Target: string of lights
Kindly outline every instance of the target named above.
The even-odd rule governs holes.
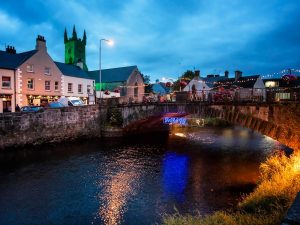
[[[219,84],[231,85],[236,84],[246,83],[250,81],[256,81],[259,77],[263,79],[266,78],[278,77],[278,75],[285,75],[291,71],[298,73],[300,73],[300,69],[284,69],[284,70],[270,74],[268,74],[262,75],[256,78],[251,77],[251,78],[242,77],[242,80],[240,80],[234,81],[236,80],[230,81],[223,80],[219,81],[209,81],[203,80],[200,78],[202,80],[195,81],[199,83],[212,84],[212,85]],[[122,88],[129,88],[144,87],[149,86],[154,84],[144,84],[142,85],[122,85],[117,87]],[[187,81],[192,79],[186,78],[180,78],[179,80],[185,80]],[[235,79],[233,78],[228,78],[231,79]]]

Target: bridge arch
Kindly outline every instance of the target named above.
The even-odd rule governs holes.
[[[162,125],[162,117],[169,113],[175,113],[189,115],[194,115],[200,117],[220,118],[234,124],[246,127],[259,132],[276,140],[287,146],[296,150],[300,150],[300,106],[296,104],[288,104],[284,105],[272,104],[273,105],[262,104],[224,105],[213,105],[206,103],[161,103],[149,105],[135,104],[137,105],[121,106],[117,107],[122,116],[122,124],[121,126],[125,132],[131,131],[135,129],[136,132],[141,132],[152,131],[157,128],[158,124]],[[158,128],[163,129],[164,125]]]

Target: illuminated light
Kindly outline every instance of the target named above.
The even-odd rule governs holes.
[[[186,135],[182,133],[175,133],[174,135],[181,137],[186,137]]]
[[[107,43],[109,46],[114,46],[114,41],[112,40],[108,40]]]
[[[187,125],[187,123],[186,118],[178,117],[180,118],[176,117],[164,117],[163,119],[163,123],[166,124],[174,124]]]

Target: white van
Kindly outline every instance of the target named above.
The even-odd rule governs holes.
[[[65,106],[83,106],[84,104],[82,100],[80,98],[76,97],[60,97],[62,98],[58,99],[58,102],[62,103]]]

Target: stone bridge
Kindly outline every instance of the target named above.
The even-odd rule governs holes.
[[[300,104],[240,104],[242,105],[225,104],[211,105],[207,103],[191,103],[159,103],[151,105],[134,105],[113,107],[109,107],[108,111],[108,119],[114,118],[113,113],[119,112],[119,116],[121,120],[120,124],[125,132],[129,132],[141,133],[155,129],[160,126],[159,130],[163,128],[162,123],[162,118],[169,113],[176,113],[180,116],[185,115],[190,115],[201,118],[220,118],[234,124],[246,127],[259,132],[274,139],[291,148],[295,149],[300,149]]]

